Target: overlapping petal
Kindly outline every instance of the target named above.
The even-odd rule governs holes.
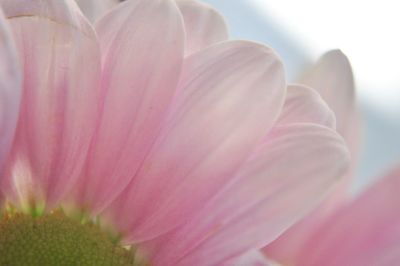
[[[309,86],[319,92],[321,96],[327,103],[336,115],[337,121],[337,128],[340,134],[344,134],[348,127],[355,126],[349,123],[349,114],[355,111],[355,93],[354,80],[351,67],[348,58],[339,50],[334,50],[324,54],[314,66],[301,78],[300,82]]]
[[[400,168],[397,168],[364,193],[358,198],[329,217],[327,221],[318,228],[303,246],[301,255],[298,259],[297,265],[302,266],[315,266],[319,265],[334,266],[344,265],[361,266],[371,265],[372,266],[381,266],[398,265],[400,262],[400,214],[399,209],[400,195],[398,191],[400,184]]]
[[[338,133],[342,135],[346,142],[349,148],[352,162],[350,167],[335,190],[318,209],[314,210],[310,215],[296,225],[291,228],[265,249],[266,253],[272,258],[279,261],[290,265],[295,262],[304,243],[320,222],[324,220],[329,213],[346,201],[349,196],[350,184],[353,179],[359,150],[360,136],[360,122],[356,108],[354,82],[351,67],[347,58],[342,52],[335,50],[328,53],[321,57],[317,64],[306,73],[301,81],[318,91],[322,97],[335,114]]]
[[[142,165],[144,159],[158,134],[161,123],[164,120],[179,79],[183,57],[184,30],[182,19],[174,1],[170,0],[156,0],[152,1],[142,0],[140,1],[128,1],[119,5],[100,20],[96,25],[96,29],[99,36],[103,57],[102,90],[101,98],[102,104],[102,113],[89,154],[87,163],[80,183],[77,188],[78,200],[79,204],[94,211],[101,210],[119,194],[129,182]]]
[[[355,101],[356,95],[353,75],[350,63],[347,57],[339,50],[332,50],[323,55],[313,67],[303,75],[300,82],[309,86],[317,91],[333,111],[336,117],[337,123],[337,130],[343,137],[349,147],[352,157],[352,166],[349,170],[348,176],[344,181],[343,187],[348,187],[348,184],[351,180],[358,160],[360,145],[361,125],[360,114],[358,113],[357,106]],[[344,188],[341,190],[347,190]]]
[[[176,0],[178,6],[182,14],[184,20],[186,33],[186,41],[185,54],[188,55],[201,50],[211,45],[228,39],[228,30],[223,17],[213,8],[206,4],[196,0]]]
[[[81,9],[82,11],[89,20],[93,22],[100,18],[103,15],[120,2],[122,1],[118,0],[75,0]]]
[[[219,12],[207,4],[197,0],[176,0],[176,3],[183,17],[185,27],[186,37],[185,54],[188,55],[201,50],[211,45],[228,39],[228,29],[223,17],[219,13]],[[98,19],[112,8],[122,1],[114,0],[76,0],[78,4],[89,20],[94,21]],[[131,0],[132,2],[138,0]]]
[[[282,65],[280,61],[271,49],[252,42],[234,41],[219,44],[195,54],[185,60],[184,68],[173,107],[162,131],[150,154],[128,187],[110,209],[115,215],[114,220],[127,236],[126,241],[139,241],[154,237],[169,230],[189,217],[228,182],[234,173],[275,121],[282,105],[285,92],[285,83]],[[141,216],[133,215],[140,212]]]
[[[2,184],[7,195],[14,203],[26,206],[35,202],[46,201],[48,205],[56,204],[77,179],[94,131],[99,100],[98,95],[100,72],[100,52],[94,31],[83,16],[74,1],[62,0],[37,1],[15,0],[2,0],[1,5],[12,27],[19,52],[24,77],[22,102],[16,136]]]
[[[257,251],[250,251],[245,254],[234,258],[222,263],[221,266],[273,266],[274,264],[268,261],[265,256],[261,252]]]
[[[230,185],[213,198],[207,205],[183,226],[163,236],[148,243],[148,251],[157,265],[217,265],[225,260],[250,250],[259,248],[273,240],[286,229],[317,205],[337,181],[341,173],[346,170],[348,163],[348,153],[341,138],[333,131],[325,127],[311,124],[293,124],[274,128],[263,145],[259,147],[250,159],[240,170],[235,179],[231,180]]]
[[[282,125],[297,123],[309,123],[322,125],[334,129],[336,128],[336,121],[334,113],[332,111],[322,99],[313,89],[297,84],[288,86],[284,105],[277,124]]]
[[[22,88],[22,73],[17,55],[16,49],[8,23],[6,20],[2,11],[0,11],[0,169],[2,168],[11,146],[18,118]]]
[[[343,137],[349,147],[352,157],[352,166],[349,170],[348,176],[344,181],[343,187],[347,187],[349,183],[354,175],[354,169],[357,163],[360,148],[361,122],[355,101],[356,95],[353,75],[350,63],[347,57],[339,50],[332,50],[323,55],[315,65],[301,78],[300,82],[309,86],[317,90],[333,111],[336,117],[337,123],[337,130]],[[347,190],[344,188],[341,190]]]

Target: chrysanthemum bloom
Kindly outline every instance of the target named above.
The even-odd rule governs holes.
[[[3,215],[0,224],[0,265],[251,265],[251,256],[242,257],[235,261],[235,257],[266,245],[318,204],[347,168],[348,153],[342,138],[333,130],[336,121],[331,111],[316,93],[309,88],[292,85],[287,87],[281,62],[271,49],[262,45],[244,41],[227,41],[227,31],[222,18],[212,9],[195,1],[149,0],[127,1],[109,12],[92,26],[72,0],[1,0],[5,18],[1,17],[1,132],[1,183]]]
[[[323,56],[315,66],[304,77],[302,81],[316,88],[336,113],[338,130],[344,137],[350,148],[353,158],[352,166],[341,183],[323,204],[310,215],[287,231],[275,241],[263,250],[266,255],[281,264],[297,266],[317,266],[322,265],[337,266],[341,265],[364,266],[400,265],[400,214],[398,206],[400,199],[398,191],[400,187],[400,169],[395,170],[374,185],[355,199],[351,199],[351,182],[354,178],[354,170],[358,153],[358,148],[360,124],[354,101],[354,84],[350,66],[346,57],[339,51],[331,51]]]

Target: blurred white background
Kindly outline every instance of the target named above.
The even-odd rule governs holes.
[[[331,49],[339,48],[348,56],[352,64],[356,81],[359,104],[362,111],[364,123],[363,149],[358,174],[358,181],[355,187],[359,189],[370,183],[373,179],[395,164],[400,162],[400,34],[399,30],[400,22],[400,1],[388,0],[373,1],[343,0],[328,1],[308,0],[297,1],[289,0],[203,0],[213,6],[224,15],[230,28],[231,36],[235,39],[249,39],[265,43],[274,48],[282,58],[285,64],[289,80],[294,80],[306,67],[317,59],[324,52]]]

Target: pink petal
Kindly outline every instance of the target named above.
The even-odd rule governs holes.
[[[336,125],[335,117],[332,111],[316,92],[312,89],[301,85],[289,85],[287,89],[287,94],[285,99],[285,103],[277,123],[281,125],[297,123],[309,123],[318,124],[329,127],[334,129]]]
[[[354,81],[351,66],[346,56],[339,50],[334,50],[323,55],[313,68],[312,68],[302,77],[301,82],[315,89],[320,93],[322,97],[332,109],[336,116],[339,133],[342,133],[349,126],[348,121],[349,113],[354,112],[355,104],[355,94]]]
[[[256,150],[252,157],[241,169],[235,179],[231,180],[231,184],[218,194],[200,211],[181,227],[146,244],[145,248],[155,265],[216,265],[227,259],[244,253],[250,250],[259,248],[273,240],[286,229],[316,206],[337,181],[337,177],[345,170],[348,163],[348,153],[341,138],[333,131],[327,128],[310,124],[297,124],[295,125],[277,127],[270,133],[266,142]]]
[[[2,168],[11,147],[18,118],[22,87],[22,75],[20,66],[18,62],[17,54],[15,44],[8,23],[5,18],[3,13],[0,9],[0,169]]]
[[[119,0],[76,0],[77,3],[87,18],[91,21],[95,21],[120,2]]]
[[[97,127],[95,138],[92,144],[86,168],[82,181],[77,188],[78,200],[84,207],[97,211],[102,209],[113,200],[125,187],[138,170],[158,134],[161,123],[164,120],[179,79],[183,55],[184,29],[179,11],[172,0],[138,1],[128,1],[119,5],[99,21],[96,26],[101,45],[103,57],[102,98],[103,103],[102,116]]]
[[[320,59],[301,79],[301,83],[308,85],[319,92],[328,105],[333,111],[337,120],[337,130],[344,138],[349,147],[352,157],[353,164],[348,176],[344,181],[343,187],[347,187],[350,182],[359,156],[361,123],[357,108],[355,101],[355,90],[353,74],[350,63],[346,56],[339,50],[332,50],[323,55]]]
[[[400,265],[400,215],[399,208],[400,196],[399,192],[400,182],[400,167],[385,177],[355,200],[335,213],[322,225],[318,228],[305,244],[302,249],[302,256],[298,258],[296,265],[313,266],[321,265],[330,266],[348,265],[355,266],[383,266]]]
[[[301,257],[302,247],[310,236],[315,230],[327,217],[337,206],[332,207],[328,204],[326,199],[320,206],[311,212],[309,215],[287,230],[273,242],[263,248],[263,251],[267,256],[276,261],[278,261],[283,265],[297,265],[297,260],[300,255]]]
[[[42,1],[6,0],[0,2],[12,27],[20,55],[24,73],[23,96],[16,137],[8,163],[3,185],[6,193],[16,204],[20,204],[25,208],[34,201],[41,204],[45,201],[51,206],[57,203],[76,180],[81,169],[94,129],[98,107],[98,84],[100,73],[100,55],[95,33],[82,15],[74,2],[57,0]]]
[[[354,176],[354,171],[356,167],[359,150],[360,136],[360,122],[355,104],[355,93],[354,82],[351,67],[347,58],[341,51],[331,51],[324,55],[314,67],[303,77],[302,82],[311,86],[318,91],[336,115],[338,132],[343,136],[350,150],[352,161],[351,167],[344,175],[340,183],[335,190],[318,209],[314,210],[311,214],[299,223],[287,231],[264,250],[269,257],[289,265],[293,263],[299,255],[299,253],[307,238],[326,217],[327,215],[337,208],[346,200],[349,195],[349,188]]]
[[[186,32],[186,45],[185,54],[188,55],[201,50],[215,43],[227,40],[229,35],[228,30],[223,17],[212,7],[206,4],[196,0],[178,0],[176,1],[184,19]]]
[[[179,92],[166,124],[151,153],[129,186],[109,210],[115,214],[114,220],[122,231],[127,234],[125,241],[139,241],[151,238],[165,232],[188,218],[212,196],[231,180],[233,174],[249,155],[274,122],[281,108],[285,91],[285,82],[282,64],[272,50],[258,44],[240,41],[218,44],[193,55],[185,60],[184,69],[179,86]]]
[[[267,259],[261,252],[257,251],[250,251],[243,255],[234,258],[222,263],[221,266],[272,266],[275,265],[267,260]]]

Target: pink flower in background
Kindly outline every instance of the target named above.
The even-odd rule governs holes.
[[[289,230],[287,234],[282,235],[283,240],[279,239],[264,250],[265,255],[284,265],[313,266],[325,265],[330,266],[348,265],[361,266],[391,266],[398,265],[400,261],[400,217],[398,205],[400,201],[398,190],[400,186],[400,167],[382,177],[377,182],[360,195],[329,214],[324,220],[314,224],[314,229],[309,231],[307,236],[302,236],[301,245],[289,248],[294,253],[285,253],[283,243],[290,243],[288,239],[295,234],[298,225]]]
[[[329,266],[338,265],[352,265],[391,266],[400,264],[400,220],[399,207],[400,197],[398,191],[400,184],[400,168],[397,168],[376,183],[354,200],[343,207],[339,209],[320,225],[307,240],[302,248],[302,256],[298,258],[298,265],[325,265]]]
[[[6,18],[1,18],[0,66],[2,101],[0,162],[3,167],[0,180],[5,218],[0,219],[0,262],[6,265],[16,265],[33,261],[59,263],[74,259],[76,263],[97,264],[90,259],[103,259],[103,247],[111,246],[111,261],[115,259],[115,250],[126,245],[134,258],[129,265],[258,265],[263,258],[255,251],[268,244],[315,207],[334,186],[346,170],[349,159],[344,141],[335,131],[334,114],[312,89],[299,85],[287,86],[281,61],[269,47],[246,41],[227,41],[228,33],[222,17],[213,9],[196,1],[149,0],[133,0],[122,3],[91,25],[72,0],[1,0],[1,5]],[[108,242],[97,242],[97,234],[105,235],[110,228],[117,238]],[[64,215],[60,219],[57,213],[61,208],[69,215],[82,215],[78,223]],[[44,224],[41,232],[50,239],[29,230]],[[20,216],[20,212],[30,213],[36,217]],[[99,232],[91,233],[100,223]],[[247,256],[236,259],[241,253]]]

